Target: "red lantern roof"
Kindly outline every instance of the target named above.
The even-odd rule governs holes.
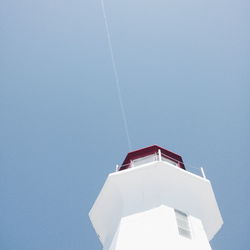
[[[156,155],[159,153],[159,149],[160,150],[162,157],[176,163],[177,166],[183,169],[185,169],[185,167],[181,156],[177,154],[163,148],[159,146],[155,145],[151,146],[134,151],[128,153],[121,167],[120,167],[119,171],[130,168],[132,166],[132,162],[135,160],[146,157],[152,155]]]

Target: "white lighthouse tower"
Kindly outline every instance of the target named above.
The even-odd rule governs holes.
[[[97,234],[105,250],[207,250],[211,249],[209,242],[219,230],[223,223],[212,188],[210,181],[203,176],[196,175],[186,170],[183,162],[181,156],[155,145],[146,148],[131,152],[126,157],[121,167],[115,172],[109,175],[102,189],[89,214],[90,219]]]

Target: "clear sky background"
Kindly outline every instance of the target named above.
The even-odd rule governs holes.
[[[101,246],[88,219],[88,213],[108,174],[115,170],[115,164],[122,162],[128,150],[111,63],[100,0],[42,0],[2,0],[0,11],[0,180],[0,250],[102,250]],[[157,144],[181,155],[188,166],[204,167],[207,177],[211,180],[224,221],[223,227],[211,243],[214,250],[246,250],[250,247],[249,211],[250,207],[249,166],[250,135],[249,131],[250,119],[249,83],[250,49],[250,5],[248,0],[105,0],[122,92],[133,149]]]

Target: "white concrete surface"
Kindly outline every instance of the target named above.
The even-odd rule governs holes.
[[[190,239],[180,235],[178,229],[174,211],[174,209],[166,206],[159,206],[161,207],[154,208],[150,210],[128,216],[122,218],[115,237],[112,242],[104,247],[105,250],[178,250],[182,249],[191,250],[211,250],[207,237],[201,222],[199,219],[191,216],[188,217],[190,225],[191,237]]]
[[[220,228],[223,223],[211,185],[209,180],[193,174],[169,163],[163,162],[154,162],[110,174],[107,179],[100,193],[89,214],[92,224],[102,243],[105,250],[135,250],[148,249],[152,250],[185,249],[194,249],[205,250],[210,249],[208,243]],[[191,222],[195,238],[191,240],[177,234],[177,228],[174,215],[173,208],[178,209],[191,216]],[[137,245],[143,244],[142,239],[147,243],[136,248]],[[175,243],[170,244],[170,237]],[[147,238],[151,235],[152,241]],[[152,248],[145,248],[146,245]]]

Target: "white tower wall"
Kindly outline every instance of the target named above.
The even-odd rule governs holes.
[[[128,169],[112,173],[108,177],[102,189],[89,214],[91,221],[98,236],[103,246],[103,250],[182,250],[186,249],[195,250],[211,250],[209,242],[219,230],[223,223],[219,209],[209,180],[193,174],[170,163],[160,159],[155,161]],[[192,237],[181,236],[176,216],[177,210],[182,212],[189,225],[189,231]]]
[[[189,224],[190,224],[191,238],[188,238],[179,234],[175,213],[173,208],[162,205],[162,206],[128,216],[122,218],[112,241],[110,245],[108,241],[103,250],[174,250],[184,249],[191,250],[211,250],[207,237],[202,224],[201,220],[192,216],[188,216]]]

